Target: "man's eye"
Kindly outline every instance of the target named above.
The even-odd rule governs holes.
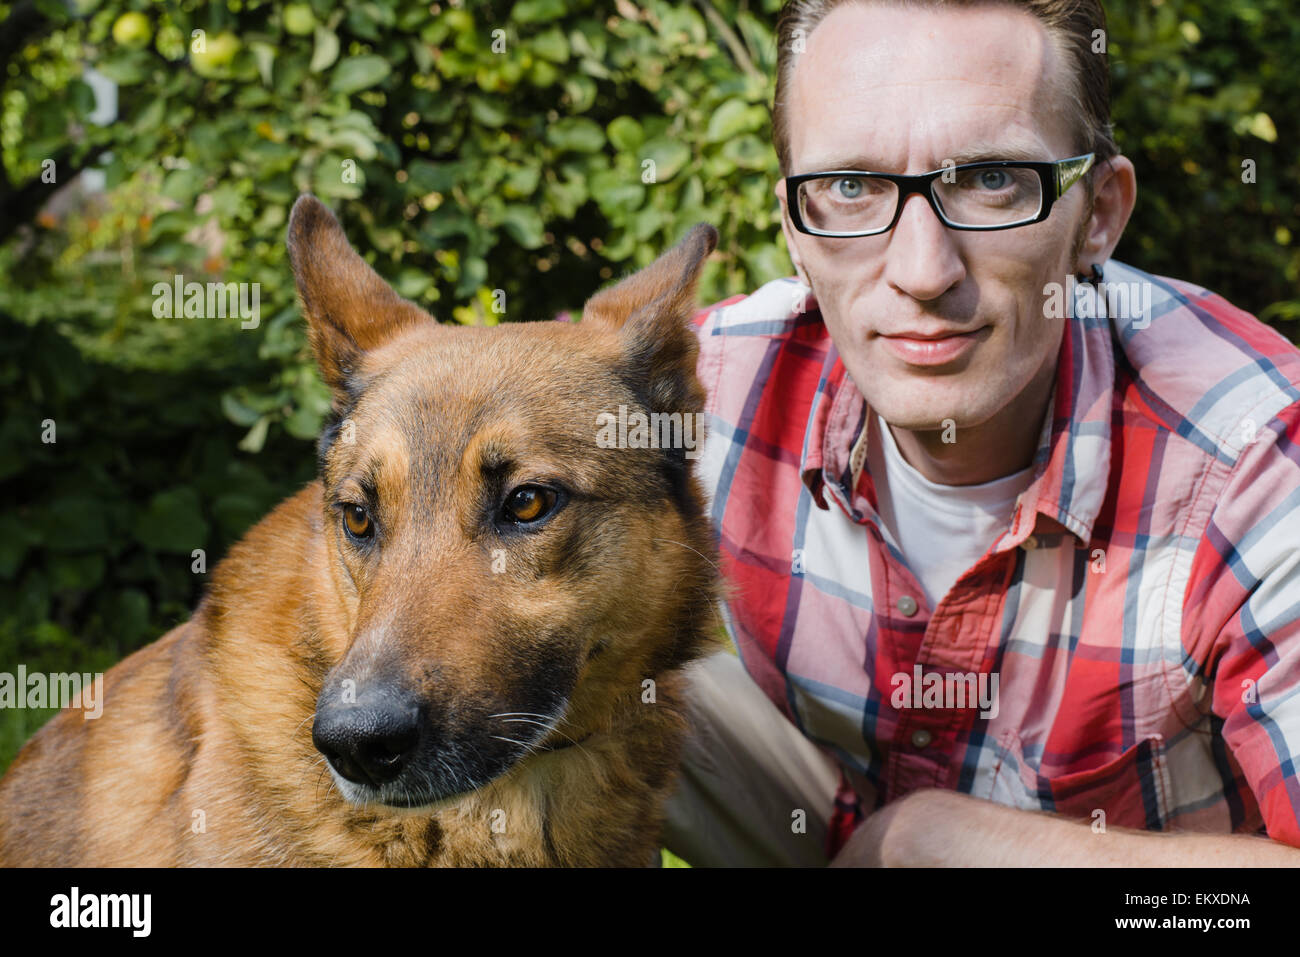
[[[353,539],[360,540],[368,539],[373,533],[373,524],[366,508],[355,504],[348,504],[343,506],[343,523],[346,530]]]
[[[987,190],[1000,190],[1009,185],[1010,175],[1004,170],[996,169],[980,170],[977,177],[977,182],[980,187]]]
[[[538,521],[554,510],[558,497],[554,491],[546,487],[534,485],[524,485],[513,490],[507,497],[503,506],[503,515],[506,521],[518,524],[528,524]]]
[[[849,199],[855,199],[861,197],[863,190],[863,183],[861,179],[845,177],[835,180],[834,187],[840,198]]]

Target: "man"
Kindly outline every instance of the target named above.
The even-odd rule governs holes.
[[[724,611],[741,659],[718,655],[696,670],[692,701],[695,734],[670,812],[667,846],[698,864],[1300,865],[1300,352],[1276,332],[1207,291],[1110,260],[1136,200],[1135,170],[1110,139],[1103,14],[1096,0],[897,4],[883,0],[794,0],[781,13],[774,134],[784,176],[775,186],[798,279],[780,280],[700,315],[700,371],[712,419],[702,463],[732,594]]]

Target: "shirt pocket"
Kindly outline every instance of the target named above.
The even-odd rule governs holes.
[[[1170,785],[1164,738],[1159,735],[1148,736],[1103,765],[1073,772],[1043,775],[1037,763],[1025,758],[1020,737],[1013,731],[1005,731],[996,742],[991,800],[1021,809],[1047,811],[1090,824],[1162,831],[1169,815]]]

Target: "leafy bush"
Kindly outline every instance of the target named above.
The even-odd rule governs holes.
[[[1300,155],[1294,146],[1300,136],[1300,25],[1290,0],[1155,0],[1109,3],[1113,117],[1120,149],[1134,161],[1138,172],[1138,203],[1116,256],[1148,271],[1189,280],[1216,291],[1300,341]],[[1246,162],[1253,163],[1254,182],[1243,182]]]

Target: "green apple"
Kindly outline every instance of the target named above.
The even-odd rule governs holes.
[[[449,28],[450,32],[454,34],[471,33],[474,29],[474,21],[472,15],[463,9],[450,8],[443,15],[443,19]]]
[[[306,3],[289,4],[283,11],[283,21],[284,27],[288,33],[300,36],[309,35],[313,33],[317,22],[311,7]]]
[[[190,59],[195,72],[202,76],[209,77],[219,74],[232,62],[241,45],[239,39],[232,32],[226,31],[206,39],[205,48],[202,52],[191,50]]]
[[[122,14],[115,22],[112,28],[112,34],[115,41],[122,46],[132,49],[140,49],[148,44],[152,36],[152,29],[148,19],[143,13],[133,11]]]

